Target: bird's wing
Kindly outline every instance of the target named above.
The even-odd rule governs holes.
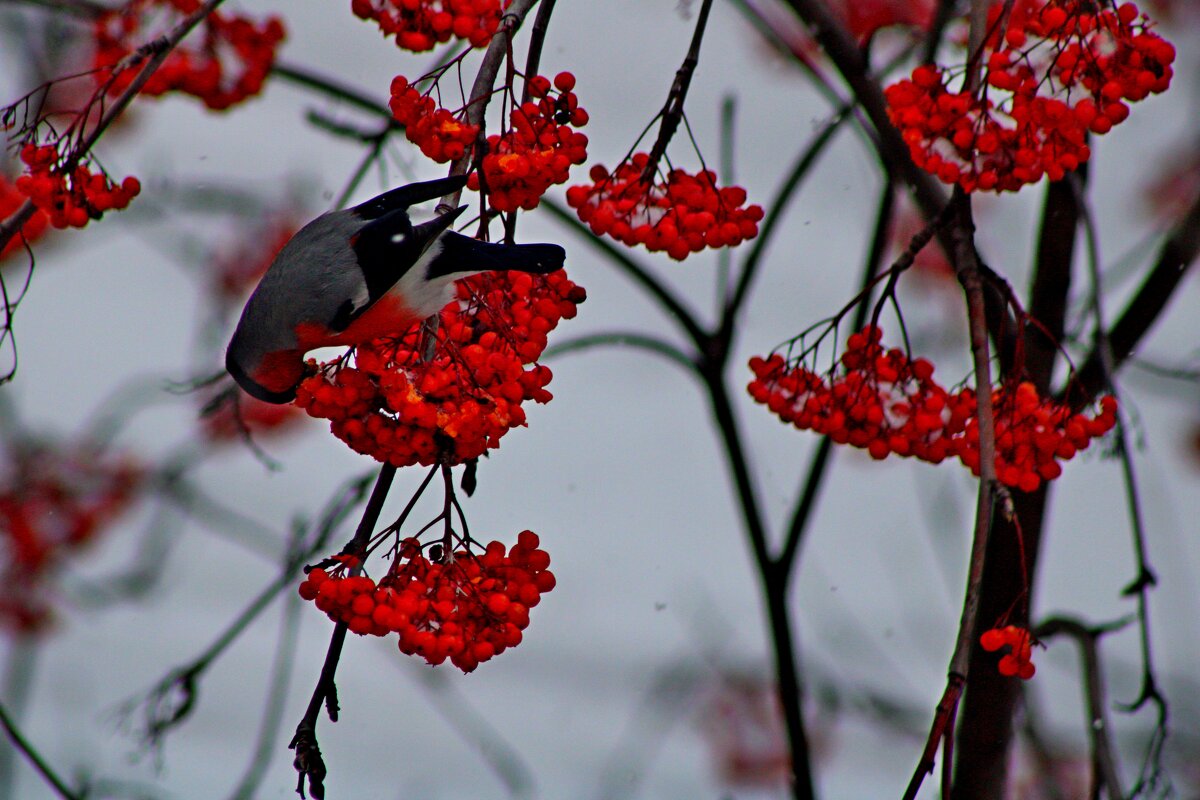
[[[561,246],[550,244],[507,244],[486,242],[464,236],[449,230],[441,238],[442,252],[429,266],[428,277],[433,278],[462,273],[475,273],[488,271],[514,270],[532,273],[543,274],[555,271],[563,267],[565,259],[565,251]]]

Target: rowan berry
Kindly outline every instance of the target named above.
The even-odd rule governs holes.
[[[744,206],[748,195],[740,186],[717,187],[715,173],[707,170],[692,174],[680,169],[671,170],[660,184],[645,177],[650,155],[638,152],[610,173],[603,165],[594,165],[589,174],[592,184],[571,186],[566,193],[567,202],[596,235],[608,235],[631,247],[643,245],[652,252],[665,252],[676,260],[683,260],[693,253],[708,248],[732,247],[757,235],[759,223],[765,214],[759,205]]]
[[[1082,0],[1019,0],[1011,6],[994,2],[989,11],[983,88],[976,96],[950,87],[950,71],[927,63],[885,90],[890,117],[909,146],[914,163],[947,183],[956,183],[966,191],[1014,191],[1047,175],[1057,181],[1091,157],[1085,134],[1104,134],[1129,116],[1128,104],[1166,90],[1173,74],[1174,47],[1150,30],[1150,24],[1132,3],[1114,9]],[[1008,14],[1001,26],[1000,13]]]
[[[257,24],[248,18],[214,11],[206,16],[203,23],[205,34],[200,44],[190,45],[188,40],[174,49],[139,91],[149,97],[175,91],[196,96],[211,110],[224,110],[260,92],[273,66],[277,48],[286,35],[281,20],[273,16]],[[123,68],[135,48],[134,42],[146,24],[164,13],[179,20],[199,7],[194,2],[175,0],[128,0],[125,4],[100,14],[94,23],[96,76],[113,96],[124,92],[138,74],[138,69]]]
[[[473,48],[485,46],[497,30],[503,10],[512,0],[415,0],[352,0],[351,11],[360,19],[375,20],[385,37],[395,37],[398,48],[422,53],[452,38],[468,41]]]
[[[971,388],[950,393],[933,380],[934,366],[925,359],[911,359],[900,350],[883,348],[878,328],[868,328],[849,337],[836,369],[822,376],[800,363],[789,364],[780,354],[751,358],[749,366],[755,377],[748,387],[749,394],[786,422],[828,436],[835,442],[866,449],[873,458],[883,459],[893,454],[936,463],[953,456],[978,476],[981,462],[976,397]],[[1076,414],[1052,399],[1041,398],[1031,383],[1001,386],[992,392],[996,477],[1005,485],[1028,493],[1062,474],[1059,461],[1067,460],[1113,427],[1116,421],[1116,398],[1102,397],[1099,414]]]
[[[65,169],[69,155],[60,152],[58,143],[39,145],[27,142],[21,149],[21,159],[26,165],[26,173],[17,178],[14,184],[15,188],[30,199],[44,215],[45,221],[55,228],[85,227],[91,219],[100,219],[105,211],[124,209],[140,190],[140,182],[130,177],[125,178],[120,184],[114,184],[103,171],[93,174],[88,160],[81,160],[70,170]]]
[[[0,478],[0,623],[25,634],[43,630],[53,621],[53,591],[49,584],[56,568],[81,547],[96,540],[106,528],[132,505],[144,483],[145,470],[129,456],[105,452],[91,442],[50,443],[16,439],[7,442],[8,467]]]
[[[998,672],[1005,677],[1018,677],[1027,680],[1034,676],[1036,669],[1031,660],[1032,654],[1032,635],[1028,630],[1012,625],[1007,625],[1002,628],[993,628],[983,633],[980,638],[980,643],[983,649],[994,653],[1007,645],[1011,650],[998,660]]]
[[[490,206],[500,212],[535,208],[548,187],[566,182],[570,167],[586,162],[588,140],[586,135],[572,129],[586,125],[588,118],[573,91],[575,79],[571,73],[563,72],[556,76],[553,84],[543,76],[534,76],[526,82],[531,100],[515,107],[510,113],[508,130],[489,136],[480,168],[469,176],[468,189],[485,192]]]
[[[416,539],[405,539],[387,572],[377,583],[369,578],[349,574],[354,567],[342,562],[330,570],[312,569],[297,589],[302,598],[311,601],[334,621],[346,623],[350,631],[360,635],[385,636],[396,632],[400,651],[421,656],[428,664],[437,665],[448,659],[466,673],[522,641],[521,630],[529,625],[529,608],[553,588],[553,576],[546,580],[549,556],[537,547],[537,537],[527,531],[520,534],[518,543],[507,549],[498,541],[490,542],[478,556],[469,545],[450,554],[443,551],[437,559],[426,557]]]
[[[459,299],[443,309],[437,334],[438,345],[432,358],[426,358],[420,325],[356,348],[352,366],[340,360],[329,363],[298,387],[296,404],[315,417],[329,419],[332,432],[355,450],[396,466],[463,463],[497,447],[506,431],[525,424],[524,402],[548,402],[553,396],[545,388],[553,376],[548,368],[535,363],[547,345],[547,335],[561,319],[573,317],[587,294],[560,270],[541,277],[518,272],[484,274],[459,282]]]

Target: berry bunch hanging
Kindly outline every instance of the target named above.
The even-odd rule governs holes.
[[[589,174],[592,184],[571,186],[567,193],[567,202],[596,235],[607,235],[631,247],[643,244],[650,252],[664,252],[679,261],[706,248],[732,247],[756,236],[764,210],[758,205],[746,206],[747,192],[740,186],[718,187],[715,172],[705,170],[692,174],[680,169],[671,169],[660,183],[647,176],[650,155],[637,152],[611,172],[601,165],[594,165]]]
[[[865,449],[877,460],[894,454],[935,463],[954,457],[978,475],[980,464],[977,404],[974,390],[966,388],[952,394],[933,380],[934,365],[924,359],[910,359],[900,349],[883,349],[880,329],[869,327],[851,336],[833,374],[819,374],[798,363],[789,365],[781,354],[749,360],[755,378],[747,387],[751,396],[786,422],[828,436],[835,442]],[[1007,486],[1029,492],[1062,474],[1060,461],[1067,461],[1116,424],[1116,399],[1110,396],[1100,399],[1100,411],[1093,416],[1072,413],[1069,408],[1050,399],[1040,398],[1032,384],[1021,383],[993,389],[997,478]]]
[[[565,183],[571,166],[585,163],[587,155],[588,136],[573,129],[588,124],[588,114],[579,104],[573,89],[577,80],[571,72],[562,72],[555,76],[553,84],[543,76],[536,76],[528,80],[529,101],[514,108],[510,114],[510,128],[505,133],[489,135],[480,169],[469,176],[468,189],[485,192],[489,205],[499,212],[534,209],[550,186]]]
[[[0,252],[0,262],[10,255],[24,248],[26,243],[30,243],[41,237],[45,232],[49,223],[46,214],[39,208],[22,227],[20,235],[13,237]],[[25,201],[28,195],[18,189],[16,185],[0,174],[0,220],[8,219]]]
[[[438,545],[435,557],[426,557],[417,538],[404,539],[386,575],[377,582],[366,576],[351,574],[356,560],[342,556],[332,570],[312,569],[298,591],[303,598],[311,601],[336,622],[345,622],[349,630],[360,635],[386,636],[396,632],[401,653],[423,657],[431,666],[449,661],[466,673],[522,641],[530,610],[557,584],[549,568],[550,558],[535,533],[527,530],[520,533],[515,544],[507,550],[500,541],[491,541],[481,553],[472,552],[470,541],[452,553]]]
[[[465,109],[454,112],[439,107],[431,96],[422,93],[402,75],[394,78],[390,86],[391,96],[389,106],[395,119],[404,126],[407,139],[417,145],[425,156],[438,163],[446,163],[463,157],[467,148],[473,144],[479,131],[479,127],[465,122]]]
[[[260,92],[274,63],[277,48],[286,35],[281,19],[271,16],[259,24],[247,18],[214,11],[203,22],[201,43],[192,45],[188,39],[172,52],[140,90],[144,95],[157,96],[174,91],[196,96],[211,110],[224,110]],[[125,59],[142,43],[138,38],[145,31],[175,23],[201,6],[200,0],[129,0],[124,5],[101,14],[95,23],[97,81],[108,81],[108,92],[115,95],[125,90],[137,75],[137,69],[120,69]]]
[[[362,20],[375,20],[385,37],[394,37],[399,48],[414,52],[425,52],[453,38],[469,42],[472,47],[478,48],[486,45],[497,30],[503,10],[511,0],[402,0],[351,0],[352,12]]]
[[[570,319],[587,294],[560,270],[542,277],[519,272],[487,273],[458,282],[460,300],[442,309],[437,334],[437,346],[432,358],[425,358],[425,338],[420,324],[394,338],[377,340],[356,348],[353,367],[341,360],[327,364],[300,384],[295,402],[312,416],[331,420],[331,431],[356,451],[396,466],[464,463],[497,446],[504,433],[525,423],[524,401],[547,402],[553,397],[545,388],[552,376],[549,369],[535,363],[547,345],[547,335],[563,318]]]
[[[996,652],[1007,645],[1011,650],[999,659],[998,670],[1005,677],[1019,677],[1024,680],[1032,679],[1037,669],[1032,662],[1032,634],[1028,630],[1012,625],[1008,625],[1002,628],[993,628],[983,633],[980,638],[981,647],[987,652]]]
[[[885,89],[890,118],[903,135],[915,163],[947,184],[958,184],[964,191],[1015,191],[1044,177],[1057,181],[1091,157],[1087,134],[1104,134],[1128,117],[1130,104],[1167,89],[1173,75],[1174,47],[1151,30],[1152,26],[1132,2],[1113,8],[1085,0],[1017,0],[1006,18],[1004,2],[991,5],[983,54],[983,86],[977,95],[950,88],[955,72],[929,63],[916,68],[911,76]]]
[[[30,199],[46,215],[46,219],[54,228],[85,227],[92,219],[99,220],[105,211],[124,209],[140,191],[140,183],[135,176],[125,177],[120,184],[113,183],[103,170],[93,173],[88,162],[82,161],[69,171],[63,168],[66,158],[59,150],[59,144],[36,145],[28,142],[22,148],[20,156],[28,171],[16,179],[15,188]]]
[[[145,472],[130,458],[98,455],[93,448],[81,445],[56,447],[40,443],[18,445],[9,455],[6,472],[0,476],[0,622],[27,633],[45,626],[52,619],[47,581],[56,566],[72,553],[90,542],[131,505]]]

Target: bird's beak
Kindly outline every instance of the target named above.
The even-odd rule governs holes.
[[[462,205],[456,209],[441,215],[429,221],[416,226],[413,230],[413,237],[420,245],[423,251],[441,234],[452,225],[455,220],[467,209],[468,205]]]

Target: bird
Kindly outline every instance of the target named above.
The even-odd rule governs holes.
[[[291,403],[305,374],[304,358],[310,350],[330,346],[353,346],[383,336],[401,333],[414,323],[434,315],[454,297],[454,280],[485,271],[512,270],[545,275],[564,267],[565,249],[553,243],[507,244],[480,241],[455,232],[450,227],[468,206],[462,206],[414,226],[408,208],[462,190],[467,178],[461,175],[399,186],[352,208],[328,212],[307,223],[282,247],[246,303],[226,353],[226,369],[243,391],[267,403]]]

